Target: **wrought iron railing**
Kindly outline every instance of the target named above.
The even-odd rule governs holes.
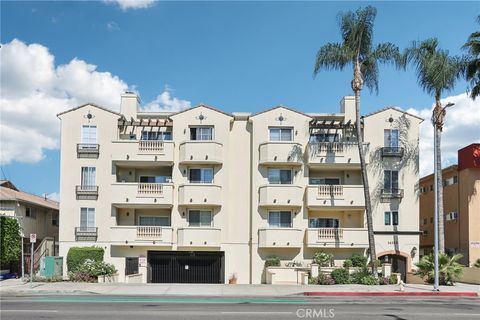
[[[381,190],[381,194],[382,198],[403,198],[404,192],[404,190],[402,189],[395,188],[392,188],[388,189],[383,189]]]
[[[96,227],[75,227],[75,235],[76,241],[96,241],[98,237],[98,228]]]
[[[403,157],[404,152],[404,148],[402,147],[382,147],[382,157]]]
[[[80,158],[98,158],[99,154],[99,144],[91,144],[79,143],[81,144],[77,144],[77,157]]]
[[[99,187],[94,185],[80,185],[76,186],[76,195],[77,199],[83,199],[94,200],[98,199],[98,195]]]

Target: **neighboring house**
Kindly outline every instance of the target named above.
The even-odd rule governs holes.
[[[22,230],[23,243],[25,258],[25,270],[28,271],[31,248],[30,239],[30,234],[34,232],[37,236],[37,241],[34,246],[35,252],[34,259],[36,268],[38,265],[39,259],[44,256],[51,256],[58,255],[59,215],[59,203],[47,198],[20,191],[9,180],[0,180],[0,215],[16,218]],[[21,271],[21,257],[19,257],[19,266],[17,272]]]
[[[61,144],[61,212],[64,217],[60,234],[60,255],[65,257],[70,247],[96,245],[105,249],[105,260],[114,264],[119,271],[120,281],[128,281],[139,276],[143,282],[199,282],[226,283],[234,274],[240,283],[265,283],[264,261],[271,256],[278,256],[284,263],[296,260],[306,265],[311,263],[314,252],[321,250],[334,253],[334,264],[339,265],[353,253],[365,254],[368,247],[363,190],[357,145],[354,130],[354,97],[345,97],[341,103],[341,112],[332,114],[306,114],[281,106],[255,114],[243,113],[227,113],[205,105],[200,105],[177,113],[161,112],[139,112],[139,98],[134,93],[124,93],[122,97],[120,114],[90,103],[59,114],[62,123]],[[406,273],[418,259],[416,252],[419,247],[418,204],[418,125],[423,120],[392,107],[362,117],[373,206],[374,225],[378,258],[392,262],[394,270]]]
[[[462,263],[466,265],[473,265],[480,255],[480,144],[476,143],[458,150],[458,164],[442,169],[445,237],[445,249],[448,254],[462,253]],[[427,255],[433,251],[434,239],[434,189],[433,185],[434,175],[432,174],[420,179],[420,227],[424,234],[420,239],[420,256]]]

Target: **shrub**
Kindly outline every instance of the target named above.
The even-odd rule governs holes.
[[[477,259],[473,266],[477,268],[480,268],[480,258],[478,259]]]
[[[273,256],[268,258],[265,261],[265,267],[279,267],[281,265],[279,257]]]
[[[377,268],[381,266],[381,261],[377,259],[375,261],[374,259],[372,263],[372,260],[368,265],[371,267],[373,265],[377,267]]]
[[[324,251],[319,251],[321,252],[317,252],[314,254],[313,261],[321,267],[329,266],[333,258],[333,254],[322,252]]]
[[[333,285],[335,284],[335,280],[333,278],[326,274],[320,273],[318,277],[318,284],[321,285]]]
[[[389,279],[389,284],[397,284],[398,280],[397,281],[397,276],[395,275],[391,275]]]
[[[69,249],[67,256],[67,267],[69,272],[74,272],[88,259],[95,261],[103,261],[104,253],[104,249],[99,247],[92,246],[90,247],[73,247]]]
[[[114,275],[117,271],[113,264],[106,263],[102,261],[94,261],[90,259],[86,259],[83,264],[78,267],[76,271],[69,271],[69,277],[71,281],[84,282],[92,282],[97,280],[98,276],[110,276]]]
[[[345,268],[349,268],[353,267],[353,265],[352,260],[348,259],[346,259],[345,261],[344,259],[343,266]]]
[[[372,275],[368,274],[370,275],[365,276],[360,279],[360,284],[367,285],[376,285],[378,284],[378,280]]]
[[[361,282],[362,278],[366,277],[371,275],[366,268],[362,268],[361,270],[355,272],[350,275],[350,279],[351,283],[358,284],[362,284]]]
[[[451,257],[444,253],[439,253],[438,259],[439,267],[439,285],[453,285],[455,280],[461,276],[463,272],[463,267],[458,261],[462,258],[462,254],[457,254]],[[434,259],[432,254],[428,255],[429,256],[425,256],[415,265],[418,267],[418,271],[415,274],[420,276],[426,279],[428,283],[434,283]]]
[[[340,269],[336,269],[331,272],[331,276],[334,280],[336,284],[349,284],[350,282],[349,273],[347,269],[343,268],[338,268]]]
[[[15,218],[9,217],[0,217],[0,262],[2,266],[8,266],[8,264],[18,261],[21,254],[21,240],[20,227],[18,222]]]
[[[379,277],[378,282],[379,285],[386,285],[391,284],[389,283],[390,279],[386,277]]]
[[[318,284],[318,277],[310,277],[308,283],[311,284]]]
[[[367,257],[359,254],[353,254],[350,258],[351,262],[352,260],[352,265],[355,267],[366,267],[367,263]]]

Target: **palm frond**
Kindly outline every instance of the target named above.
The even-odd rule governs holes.
[[[331,70],[332,69],[338,69],[342,70],[346,65],[352,61],[352,53],[346,47],[341,44],[337,43],[328,43],[320,48],[317,53],[314,69],[314,76],[319,73],[321,69]]]
[[[376,59],[372,56],[367,60],[363,61],[361,64],[361,71],[364,82],[364,83],[370,91],[371,92],[378,93],[378,74],[379,76],[378,68],[378,64]]]

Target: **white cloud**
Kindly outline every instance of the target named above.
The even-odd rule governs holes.
[[[118,24],[114,21],[109,21],[106,25],[107,30],[110,31],[120,31],[120,28]]]
[[[455,103],[455,105],[447,110],[444,128],[441,137],[442,166],[445,167],[457,163],[457,150],[475,142],[480,142],[480,100],[472,101],[465,93],[455,96],[451,96],[441,100],[443,105],[449,102]],[[420,176],[424,176],[433,173],[433,127],[430,120],[433,108],[426,109],[410,109],[406,111],[420,116],[425,119],[420,128]]]
[[[139,9],[148,8],[154,5],[156,1],[157,0],[104,0],[105,3],[114,4],[119,6],[123,11],[127,11],[129,9]]]
[[[75,58],[65,65],[55,65],[55,58],[46,47],[39,44],[27,44],[15,39],[9,43],[3,44],[0,53],[0,73],[1,77],[0,86],[0,103],[1,107],[0,120],[0,164],[7,164],[14,161],[19,162],[34,163],[43,159],[45,150],[54,150],[59,148],[59,136],[60,122],[55,115],[59,113],[73,107],[90,102],[109,108],[115,111],[119,111],[121,93],[130,88],[124,81],[108,72],[97,71],[97,67],[82,60]],[[180,100],[171,97],[170,91],[158,96],[164,98],[159,100],[158,105],[166,109],[190,105],[188,101]]]
[[[54,193],[47,194],[47,198],[51,200],[59,202],[60,200],[60,194],[57,192],[52,192]]]
[[[191,107],[190,101],[178,99],[174,97],[172,97],[171,92],[172,90],[167,86],[164,91],[159,95],[151,102],[147,104],[143,107],[143,111],[147,112],[164,111],[168,111],[177,112]]]

